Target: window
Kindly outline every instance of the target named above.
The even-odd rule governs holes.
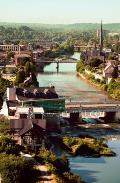
[[[20,114],[20,119],[27,119],[27,114]]]
[[[35,119],[42,119],[42,114],[35,114]]]

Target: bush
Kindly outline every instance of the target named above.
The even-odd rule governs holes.
[[[102,84],[101,87],[102,90],[107,91],[108,85],[106,84]]]
[[[20,151],[24,150],[23,149],[23,147],[17,144],[16,145],[16,141],[12,139],[8,136],[0,136],[0,153],[12,154],[19,155]]]
[[[30,162],[25,160],[24,158],[18,157],[11,155],[5,155],[1,154],[0,157],[0,172],[2,180],[2,183],[28,183],[26,182],[32,183],[34,179],[34,171],[32,166]]]
[[[90,65],[92,67],[99,67],[99,65],[103,63],[103,61],[97,58],[92,58],[92,59],[88,61],[88,65]]]
[[[57,169],[57,173],[61,174],[66,171],[69,171],[69,162],[66,156],[63,154],[61,157],[56,159],[53,163],[53,164],[56,168]],[[58,168],[61,167],[62,167],[62,169]]]
[[[66,179],[66,183],[83,183],[85,182],[81,180],[80,176],[76,175],[73,174],[69,172],[66,172],[63,174],[64,176],[65,181]]]
[[[9,129],[9,120],[7,118],[3,117],[0,119],[0,135],[6,135],[8,133]]]
[[[57,170],[55,166],[53,164],[49,163],[48,165],[47,163],[47,167],[48,173],[52,174],[56,174]]]
[[[99,78],[95,80],[98,82],[99,84],[101,80]]]
[[[84,63],[81,61],[79,61],[76,66],[77,73],[78,72],[83,73],[85,69]]]
[[[42,159],[44,163],[53,163],[57,158],[55,154],[51,151],[50,151],[45,148],[41,148],[39,153],[38,156]]]

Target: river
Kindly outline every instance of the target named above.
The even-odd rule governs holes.
[[[75,69],[76,71],[76,64],[60,64],[60,71],[58,74],[56,71],[56,64],[49,64],[51,65],[45,67],[44,69],[44,73],[39,73],[37,79],[38,77],[39,85],[42,86],[47,86],[51,84],[55,86],[57,93],[60,95],[74,98],[74,100],[77,100],[89,102],[104,102],[105,100],[109,100],[105,94],[99,91],[95,88],[87,83],[83,80],[76,76]],[[118,141],[109,141],[108,143],[111,147],[117,154],[117,156],[108,158],[103,157],[99,158],[92,158],[76,157],[70,158],[70,166],[72,171],[78,174],[80,174],[83,179],[88,183],[120,183],[120,140],[116,140]],[[90,92],[85,92],[85,91],[89,91]]]
[[[115,157],[110,157],[104,158],[106,157],[96,158],[92,158],[76,157],[70,158],[70,165],[72,172],[77,173],[75,174],[81,175],[82,178],[88,183],[120,183],[120,140],[117,140],[113,141],[109,141],[108,144],[113,150],[113,151],[117,153],[117,156]]]
[[[47,86],[51,84],[53,84],[55,87],[58,94],[64,96],[68,97],[72,97],[73,99],[74,100],[86,102],[103,102],[109,99],[101,92],[97,89],[85,82],[84,80],[80,79],[80,77],[76,76],[76,64],[74,63],[68,64],[64,63],[60,64],[59,73],[57,73],[56,68],[56,64],[54,63],[49,65],[44,68],[44,73],[42,73],[38,74],[38,79],[40,87],[41,86]]]

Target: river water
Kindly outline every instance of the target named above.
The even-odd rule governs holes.
[[[75,174],[81,175],[82,178],[88,183],[120,183],[120,140],[117,140],[113,141],[109,141],[108,144],[113,150],[113,151],[117,153],[117,156],[115,157],[110,157],[104,158],[106,157],[96,158],[92,158],[76,157],[70,158],[70,165],[72,172],[77,173]]]
[[[38,74],[38,79],[40,87],[41,86],[47,86],[51,84],[55,86],[57,93],[60,95],[75,98],[72,100],[76,100],[90,102],[103,102],[107,100],[109,100],[104,94],[78,77],[76,76],[75,72],[76,68],[76,64],[60,64],[60,69],[58,74],[56,71],[56,64],[51,64],[48,66],[46,66],[43,73]],[[117,157],[104,158],[106,157],[96,158],[75,157],[70,158],[70,166],[72,171],[77,174],[81,175],[82,178],[88,183],[120,183],[120,140],[115,140],[117,141],[109,141],[108,143],[113,150],[117,153]]]
[[[53,84],[55,87],[58,94],[63,96],[70,97],[74,100],[86,102],[104,102],[109,99],[101,92],[97,90],[92,86],[91,86],[83,80],[76,76],[76,64],[74,63],[68,64],[64,63],[60,64],[59,73],[57,73],[56,66],[58,66],[54,63],[47,66],[44,69],[44,73],[42,73],[38,74],[38,79],[40,87],[41,86],[47,86],[51,84]]]

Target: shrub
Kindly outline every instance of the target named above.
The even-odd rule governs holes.
[[[12,139],[8,136],[1,136],[0,139],[0,153],[12,154],[19,155],[20,151],[23,150],[23,147],[17,144],[16,145],[16,141]]]
[[[51,163],[54,162],[57,158],[55,154],[51,151],[50,151],[45,148],[41,148],[39,153],[38,156],[43,159],[43,162],[47,163]]]
[[[12,155],[5,155],[1,154],[0,157],[0,172],[2,180],[2,183],[25,183],[27,182],[32,183],[34,179],[33,173],[34,171],[32,166],[30,162],[25,160],[25,159],[21,157],[17,157]]]
[[[66,183],[83,183],[85,182],[81,180],[80,176],[76,175],[73,174],[69,172],[66,172],[63,174],[64,176],[65,181],[66,179]]]
[[[50,163],[46,165],[48,166],[47,167],[48,173],[53,174],[55,174],[57,171],[56,167],[52,164]]]
[[[9,120],[7,118],[3,117],[0,119],[0,134],[3,135],[1,134],[6,135],[8,133],[9,129]]]

